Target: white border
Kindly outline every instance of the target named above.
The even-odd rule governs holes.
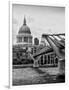
[[[10,0],[11,4],[21,4],[30,5],[34,5],[47,6],[56,6],[60,7],[64,7],[68,4],[65,2],[66,3],[61,3],[55,2],[57,3],[53,2],[53,3],[48,0],[44,0],[47,2],[44,2],[37,0],[37,3],[36,0],[32,2],[32,0],[28,1],[27,0],[23,1],[22,0],[18,1],[16,1],[12,0],[11,2]]]
[[[66,3],[59,4],[60,3],[56,4],[56,3],[51,4],[50,2],[46,2],[45,4],[44,2],[37,2],[37,3],[34,3],[34,2],[23,2],[23,1],[10,1],[10,62],[9,61],[10,69],[9,68],[10,76],[9,77],[10,80],[9,80],[9,85],[11,89],[13,86],[12,86],[12,4],[24,4],[24,5],[39,5],[39,6],[57,6],[57,7],[67,7],[67,4]],[[67,84],[67,76],[66,76],[66,82],[62,84],[58,84],[58,83],[56,85],[59,85],[59,86],[66,85]],[[17,86],[19,88],[19,87],[22,87],[22,86]],[[66,17],[66,14],[65,14],[65,17]],[[65,20],[65,23],[66,23],[66,20]],[[47,86],[48,84],[46,84]],[[66,27],[66,24],[65,24]],[[66,71],[66,72],[68,72]],[[50,85],[51,86],[51,84]],[[55,84],[54,85],[55,86]],[[25,87],[23,86],[23,87]],[[66,9],[65,9],[66,10]],[[53,85],[53,84],[52,85]],[[32,85],[33,86],[33,85]],[[43,85],[44,86],[44,85]],[[14,87],[15,88],[15,87]]]
[[[9,25],[10,31],[9,36],[10,40],[9,41],[9,47],[10,45],[9,49],[10,47],[9,51],[10,49],[9,53],[10,52],[9,56],[10,55],[9,68],[9,80],[10,78],[9,82],[9,86],[11,89],[12,85],[12,2],[9,2],[10,6],[9,9],[10,7],[9,11],[10,9],[9,13],[10,12],[9,14],[10,18],[9,20],[10,24],[9,23],[10,27]]]

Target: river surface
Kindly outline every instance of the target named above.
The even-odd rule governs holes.
[[[30,67],[26,68],[13,69],[12,78],[13,85],[25,85],[38,84],[52,83],[57,83],[58,81],[56,79],[56,75],[52,75],[54,74],[50,75],[45,68],[28,68]],[[55,68],[55,73],[58,73],[58,70],[57,72]]]

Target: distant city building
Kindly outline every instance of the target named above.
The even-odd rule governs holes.
[[[39,39],[38,38],[34,38],[34,45],[39,45]]]
[[[41,38],[41,45],[46,46],[46,43],[44,38]]]
[[[24,21],[22,26],[20,27],[17,37],[17,43],[20,44],[32,44],[32,37],[30,29],[27,25],[26,22],[26,18],[24,16]]]

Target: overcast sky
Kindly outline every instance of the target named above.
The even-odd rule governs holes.
[[[13,44],[17,43],[16,42],[16,36],[18,33],[19,29],[23,24],[24,15],[25,15],[27,24],[29,27],[31,31],[33,38],[37,37],[37,39],[38,37],[40,41],[41,37],[41,36],[43,33],[47,33],[45,34],[50,33],[64,33],[65,31],[65,8],[63,7],[58,7],[44,6],[37,6],[27,5],[23,5],[13,4],[12,9],[12,29],[13,33],[12,31],[13,37]]]

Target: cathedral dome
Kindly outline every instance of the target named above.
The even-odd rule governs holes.
[[[22,26],[20,28],[18,33],[21,34],[31,34],[30,28],[26,25],[26,20],[24,16],[24,22]]]
[[[20,26],[22,27],[20,28],[18,33],[20,34],[25,33],[23,34],[27,33],[25,34],[31,34],[30,28],[26,25],[22,25],[24,26]]]

